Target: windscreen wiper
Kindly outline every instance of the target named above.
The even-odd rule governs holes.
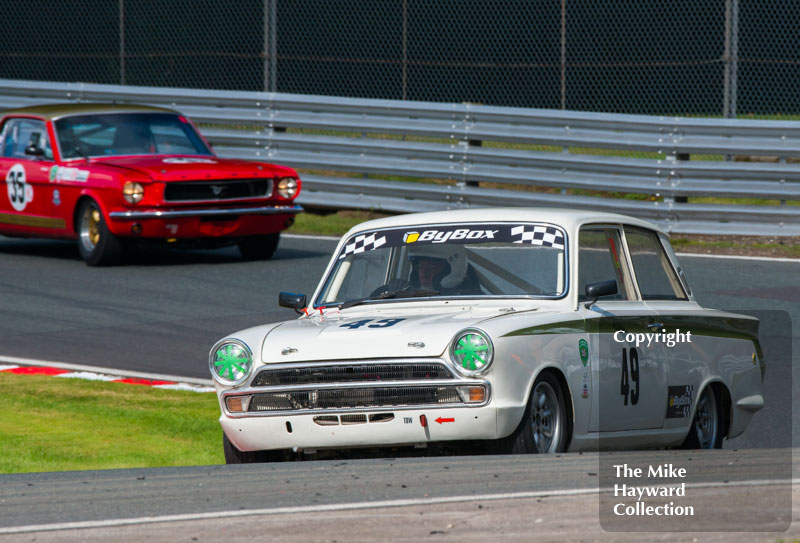
[[[387,290],[376,296],[367,297],[346,301],[340,305],[340,310],[363,304],[366,302],[386,299],[409,298],[435,296],[440,294],[440,292],[435,290],[410,290],[403,289],[399,290]]]

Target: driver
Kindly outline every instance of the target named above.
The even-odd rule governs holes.
[[[463,290],[465,281],[468,277],[469,266],[466,251],[463,246],[452,244],[439,244],[435,245],[418,245],[410,249],[409,259],[412,265],[411,282],[413,287],[425,290],[434,290],[444,294],[458,293]]]

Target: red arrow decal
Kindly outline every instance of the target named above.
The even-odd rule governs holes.
[[[434,420],[439,424],[453,422],[456,420],[453,418],[444,418],[440,417]]]

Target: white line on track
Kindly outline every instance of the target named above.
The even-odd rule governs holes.
[[[339,236],[326,236],[320,235],[298,234],[288,234],[282,233],[281,236],[283,237],[301,239],[328,240],[326,241],[337,241],[342,238]]]
[[[800,258],[789,258],[769,257],[751,256],[729,255],[708,254],[698,253],[675,253],[679,258],[692,257],[704,258],[727,259],[773,262],[785,262],[800,263]]]
[[[4,356],[0,355],[0,364],[45,367],[53,367],[61,369],[79,372],[83,371],[101,374],[161,381],[174,381],[180,383],[186,383],[212,387],[213,383],[211,379],[204,379],[188,377],[121,370],[116,369],[52,361]]]
[[[396,500],[288,507],[264,509],[224,511],[204,513],[170,515],[74,522],[19,526],[0,528],[0,535],[75,529],[101,528],[154,523],[205,520],[248,516],[302,513],[314,513],[366,509],[481,501],[575,496],[601,494],[600,488],[583,488],[581,489],[538,491],[498,494],[468,495],[445,497]],[[793,484],[800,484],[800,478],[790,480],[757,480],[723,483],[717,482],[685,484],[691,488],[709,488],[767,486]],[[613,490],[608,488],[601,491],[608,494]]]

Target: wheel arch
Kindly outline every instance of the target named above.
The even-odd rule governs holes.
[[[79,218],[78,215],[83,203],[89,200],[93,201],[98,207],[105,221],[108,223],[109,217],[101,198],[98,198],[97,195],[90,191],[83,191],[76,201],[72,213],[72,232],[78,235]]]
[[[730,391],[724,382],[717,380],[706,383],[706,386],[711,388],[720,407],[720,412],[722,416],[722,437],[723,439],[727,438],[731,423],[732,417],[732,405]],[[698,394],[698,399],[701,392],[702,394],[702,389]],[[694,414],[692,414],[692,419],[693,421]]]
[[[721,416],[721,439],[726,439],[731,426],[732,416],[732,405],[730,391],[725,383],[719,379],[715,379],[704,382],[698,389],[693,402],[692,410],[689,417],[687,418],[688,422],[684,436],[684,445],[692,431],[699,400],[704,391],[708,388],[711,389],[717,403],[719,412]]]
[[[558,384],[563,397],[566,411],[566,418],[568,437],[566,448],[568,451],[573,437],[575,420],[574,419],[575,413],[573,402],[574,400],[566,378],[561,368],[554,366],[545,366],[538,371],[530,383],[525,400],[527,406],[530,401],[530,397],[533,392],[534,386],[537,380],[544,375],[550,375],[555,379]]]

